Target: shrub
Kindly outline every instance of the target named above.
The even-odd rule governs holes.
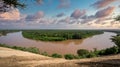
[[[99,56],[99,52],[101,52],[95,48],[94,49],[93,53],[97,56]]]
[[[75,58],[76,57],[72,54],[68,54],[64,55],[65,59],[67,59],[71,60]]]
[[[118,47],[114,47],[116,46],[109,48],[105,49],[105,55],[113,54],[117,54],[118,52]]]
[[[85,56],[90,53],[89,52],[89,51],[85,49],[79,49],[77,52],[78,55],[81,56]]]
[[[51,57],[56,58],[62,58],[62,55],[55,53],[54,55],[53,53]]]
[[[98,56],[93,52],[90,53],[85,57],[90,58]]]
[[[34,47],[31,47],[27,49],[27,51],[38,54],[40,53],[39,49]]]
[[[105,53],[105,49],[101,50],[100,50],[98,54],[99,55],[104,55]]]
[[[42,54],[40,55],[49,56],[47,52],[42,52],[44,53],[40,53]]]
[[[113,47],[107,48],[99,51],[99,55],[106,55],[115,54],[119,53],[119,48],[115,46]]]
[[[114,37],[110,39],[120,48],[120,35],[116,36],[112,36]]]

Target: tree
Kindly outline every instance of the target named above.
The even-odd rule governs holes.
[[[89,54],[89,51],[85,49],[79,49],[77,52],[78,55],[81,56],[85,56]]]
[[[25,4],[20,2],[20,0],[0,0],[0,5],[1,3],[0,8],[0,12],[6,12],[10,10],[12,8],[19,8],[17,7],[24,8],[25,6]]]
[[[120,48],[120,35],[118,36],[114,36],[110,39]]]
[[[120,15],[118,15],[115,19],[115,20],[120,22]]]
[[[10,10],[12,8],[25,8],[26,4],[22,2],[22,0],[4,0],[0,0],[0,12],[6,12]],[[33,0],[35,1],[40,4],[41,4],[43,0]],[[30,1],[28,0],[23,0],[24,1]]]

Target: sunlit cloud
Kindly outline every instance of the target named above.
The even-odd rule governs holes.
[[[109,7],[105,9],[99,11],[94,15],[98,18],[106,17],[110,15],[114,12],[115,9],[114,5],[113,7]]]
[[[0,14],[0,20],[12,20],[12,21],[16,20],[20,20],[21,16],[20,18],[20,13],[18,9],[12,9],[11,11],[3,13]]]
[[[103,8],[107,6],[116,1],[119,1],[117,0],[99,0],[93,4],[91,5],[97,8]]]

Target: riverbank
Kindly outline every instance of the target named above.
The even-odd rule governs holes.
[[[90,66],[95,67],[120,67],[120,54],[116,55],[107,56],[94,58],[86,59],[74,60],[70,60],[60,59],[52,58],[40,55],[27,52],[25,52],[17,50],[7,48],[1,47],[0,48],[0,63],[1,67],[82,67],[80,66],[85,67],[92,67]]]

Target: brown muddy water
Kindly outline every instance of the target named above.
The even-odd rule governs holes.
[[[22,36],[22,32],[15,32],[13,33],[9,33],[5,36],[1,36],[0,39],[0,43],[5,44],[12,46],[16,46],[29,47],[35,47],[39,48],[41,52],[47,52],[49,54],[57,53],[62,54],[76,54],[76,51],[79,49],[84,49],[93,50],[91,49],[96,48],[100,50],[101,49],[103,49],[114,46],[115,44],[110,40],[111,36],[115,36],[117,34],[110,32],[104,32],[104,33],[99,35],[95,35],[91,37],[85,38],[87,39],[75,40],[69,40],[57,42],[50,42],[38,41],[25,38]]]

